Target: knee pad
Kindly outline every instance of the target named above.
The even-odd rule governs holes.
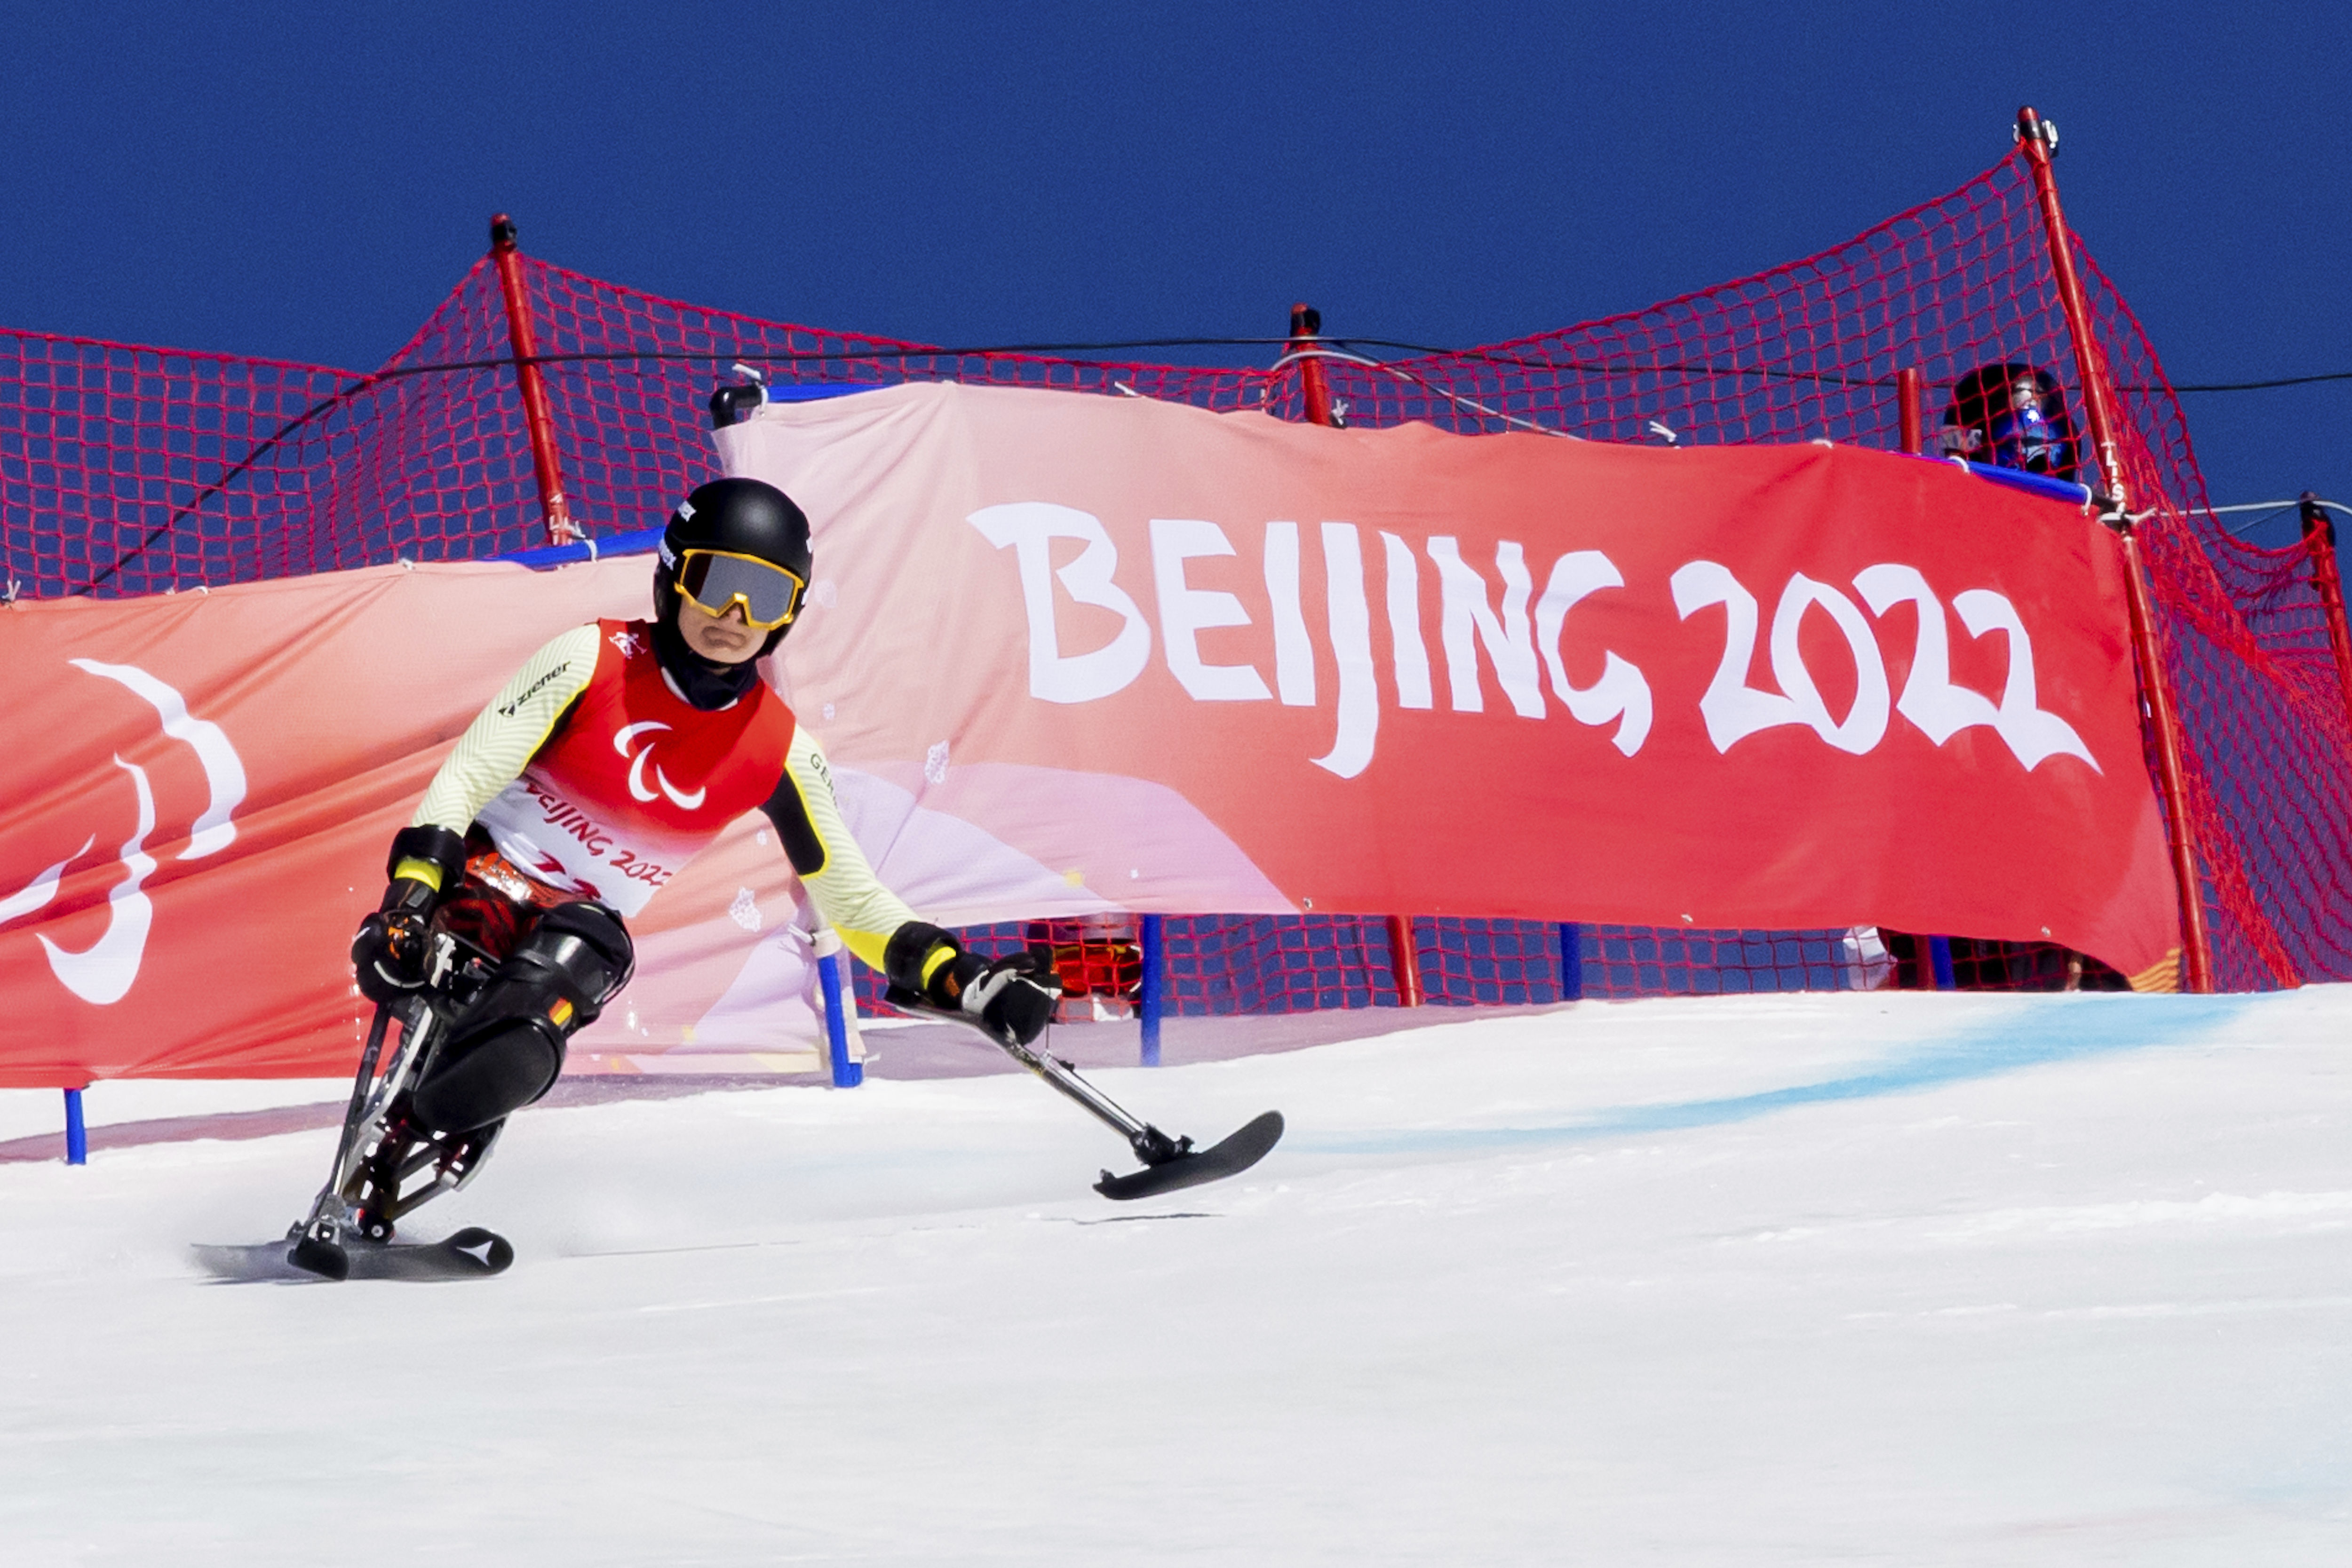
[[[563,1035],[537,1017],[489,1020],[466,1037],[448,1041],[413,1095],[412,1112],[426,1131],[454,1134],[469,1131],[499,1121],[544,1095],[559,1076],[563,1059]]]
[[[495,972],[472,1005],[456,1019],[415,1091],[414,1105],[418,1120],[433,1131],[464,1131],[497,1120],[543,1096],[562,1070],[568,1036],[598,1017],[603,1005],[619,993],[633,972],[634,948],[617,915],[599,903],[581,902],[558,906],[545,914]]]
[[[511,969],[527,968],[545,974],[546,984],[572,1004],[577,1020],[556,1019],[567,1034],[593,1020],[604,1004],[625,988],[634,972],[634,946],[616,912],[598,902],[583,901],[562,904],[548,911],[517,947],[499,973],[503,978]]]

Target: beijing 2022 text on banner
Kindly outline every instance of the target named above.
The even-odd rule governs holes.
[[[1700,928],[1887,928],[2062,942],[2140,977],[2160,973],[2178,942],[2176,893],[2141,753],[2116,544],[2083,511],[1915,458],[1823,445],[1666,449],[1402,427],[1358,432],[1081,394],[920,384],[767,409],[716,437],[726,468],[782,485],[814,520],[817,580],[771,676],[827,746],[851,826],[887,882],[942,924],[1104,910],[1444,913]],[[352,929],[381,892],[385,847],[463,726],[534,647],[570,625],[649,614],[649,556],[534,572],[501,563],[379,568],[135,600],[18,603],[0,611],[11,737],[0,771],[0,1084],[77,1083],[100,1076],[326,1073],[349,1067],[362,1020],[344,955]],[[815,1037],[805,901],[756,813],[667,885],[640,919],[637,981],[573,1049],[577,1068],[806,1053]]]

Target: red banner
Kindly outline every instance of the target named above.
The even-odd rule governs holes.
[[[2140,748],[2116,543],[2083,511],[1916,458],[1822,446],[1675,450],[1403,428],[1344,432],[1148,401],[924,384],[769,409],[719,436],[728,468],[782,484],[815,520],[817,581],[772,677],[828,749],[851,824],[887,881],[942,923],[1101,910],[1448,913],[1713,928],[1888,927],[2066,942],[2137,975],[2177,945],[2174,890]],[[91,1076],[327,1071],[349,1062],[359,1016],[342,952],[381,888],[384,848],[459,730],[533,647],[583,619],[646,613],[647,557],[531,573],[509,564],[390,568],[131,602],[16,604],[0,614],[16,745],[1,754],[0,1083],[79,1082]],[[804,910],[763,823],[748,817],[660,895],[641,919],[639,979],[578,1049],[616,1063],[667,1052],[803,1050],[812,1037]]]

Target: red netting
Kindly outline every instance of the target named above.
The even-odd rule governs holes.
[[[1938,986],[1923,943],[1916,958],[1903,937],[1889,949],[1869,929],[1786,931],[1690,930],[1423,916],[1412,922],[1423,1001],[1441,1005],[1548,1004],[1575,998],[1625,999],[1670,994],[1724,994]],[[1295,917],[1198,915],[1163,919],[1160,951],[1167,1016],[1262,1014],[1397,1005],[1393,951],[1385,917],[1312,915]],[[1051,963],[1065,988],[1062,1020],[1129,1017],[1140,995],[1144,954],[1131,919],[1111,931],[1098,921],[1003,921],[958,931],[965,949],[993,960],[1024,950]],[[1949,942],[1948,982],[1964,990],[2121,989],[2124,983],[2112,970],[2049,944],[1953,939]],[[869,1012],[886,1008],[882,979],[860,966],[855,978],[859,1004]]]
[[[12,594],[131,594],[387,561],[495,554],[544,542],[497,268],[476,267],[402,351],[374,374],[0,331],[0,528]],[[1317,350],[1338,408],[1360,426],[1420,419],[1469,434],[1527,425],[1610,441],[1730,443],[1816,439],[1894,447],[1903,425],[1896,373],[1916,369],[1928,387],[1921,415],[1932,441],[1958,380],[1992,363],[2028,363],[2057,378],[2074,433],[2087,429],[2080,384],[2028,167],[2015,155],[1963,186],[1815,257],[1640,311],[1485,349],[1379,358],[1342,343]],[[2352,974],[2352,735],[2306,552],[2254,550],[2214,524],[2176,398],[2129,308],[2076,246],[2123,427],[2123,459],[2143,530],[2166,658],[2186,734],[2189,805],[2221,985],[2239,989]],[[1130,395],[1303,416],[1303,380],[1295,359],[1268,369],[1208,369],[940,349],[777,323],[660,299],[527,259],[522,263],[573,517],[596,534],[646,528],[712,468],[706,399],[739,361],[783,384],[950,379]],[[1170,926],[1172,996],[1182,1010],[1352,1005],[1394,996],[1381,921],[1319,919]],[[1591,994],[1878,984],[1890,966],[1850,933],[1705,933],[1585,927],[1579,936],[1584,983]],[[1436,999],[1545,1000],[1561,994],[1559,927],[1422,921],[1424,982]],[[1985,980],[2040,984],[2064,955],[1961,943]]]
[[[0,331],[0,542],[5,544],[7,596],[53,597],[74,592],[138,594],[310,571],[303,543],[336,485],[331,445],[344,426],[331,427],[316,412],[355,376],[322,367]],[[307,418],[311,428],[303,440],[273,439]]]
[[[2218,985],[2236,990],[2352,975],[2352,721],[2305,544],[2265,551],[2231,536],[2214,518],[2177,398],[2135,315],[2077,239],[2075,247],[2110,375],[2126,413],[2124,465],[2133,506],[2155,511],[2140,530],[2188,755],[2190,821],[2205,883]]]

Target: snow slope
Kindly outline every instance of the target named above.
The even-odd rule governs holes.
[[[263,1239],[300,1208],[331,1149],[325,1131],[101,1150],[88,1168],[0,1163],[0,1558],[12,1564],[390,1561],[582,1563],[2338,1563],[2352,1558],[2352,987],[2252,998],[1835,995],[1583,1005],[1096,1080],[1157,1122],[1208,1139],[1278,1105],[1292,1134],[1245,1178],[1122,1208],[1086,1190],[1118,1144],[1042,1087],[1019,1077],[746,1090],[529,1112],[476,1186],[418,1218],[421,1234],[488,1222],[514,1238],[521,1259],[500,1279],[446,1285],[220,1285],[200,1273],[189,1244]]]

